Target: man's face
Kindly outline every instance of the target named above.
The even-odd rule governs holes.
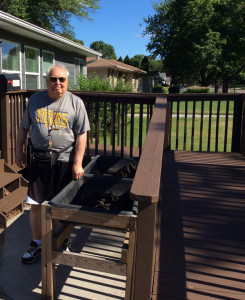
[[[48,92],[49,97],[54,100],[58,100],[58,99],[62,98],[67,90],[68,83],[68,79],[66,74],[66,70],[63,69],[59,67],[55,67],[57,68],[53,68],[50,73],[46,80]]]

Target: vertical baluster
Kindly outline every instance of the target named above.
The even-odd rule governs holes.
[[[122,102],[121,118],[121,156],[124,157],[124,134],[125,118],[125,104],[126,103]],[[119,124],[118,126],[120,126]]]
[[[220,101],[218,101],[217,110],[216,126],[216,135],[215,148],[215,152],[218,152],[219,138],[219,125],[220,109]]]
[[[103,134],[104,144],[104,155],[106,155],[107,139],[106,140],[107,134],[107,102],[108,101],[104,100],[104,122],[103,120],[104,126]]]
[[[194,147],[194,139],[195,129],[195,125],[196,109],[196,101],[193,101],[193,110],[192,123],[192,127],[191,142],[191,151],[193,151]]]
[[[130,136],[130,155],[132,158],[133,154],[134,140],[134,104],[132,101],[131,106],[131,121]]]
[[[188,109],[188,101],[186,100],[184,101],[185,105],[185,115],[184,119],[185,117],[184,122],[184,145],[183,149],[186,150],[186,146],[187,132],[187,125]]]
[[[208,144],[207,151],[210,152],[211,138],[211,134],[212,118],[212,106],[213,103],[210,99],[209,106],[209,115],[208,130]]]
[[[117,146],[120,146],[120,122],[121,124],[120,110],[121,106],[119,101],[116,105],[117,107]]]
[[[169,108],[170,106],[170,117],[169,124],[170,124],[169,128],[170,126],[169,131],[170,135],[169,140],[170,145],[169,145],[171,150],[175,150],[172,148],[172,126],[173,116],[172,118],[173,112],[173,108],[172,110],[173,105],[173,101],[170,101]]]
[[[199,147],[199,151],[202,151],[202,147],[203,133],[203,125],[204,109],[204,102],[202,99],[201,104],[201,111],[200,126],[200,136]]]
[[[112,99],[111,106],[111,136],[112,152],[112,156],[115,156],[115,99]]]
[[[143,138],[142,140],[143,126],[143,105],[142,100],[140,104],[140,109],[139,124],[139,156],[141,155],[142,151],[142,144]]]
[[[227,152],[227,145],[228,147],[227,143],[228,137],[228,132],[229,116],[229,101],[226,101],[226,106],[225,121],[225,127],[224,142],[224,152]]]
[[[179,108],[180,103],[181,102],[177,101],[177,110],[176,125],[176,150],[180,149],[179,148],[179,113],[180,109]]]
[[[99,100],[97,97],[95,100],[95,153],[97,156],[98,152],[99,136],[99,132],[100,128],[99,123],[100,118],[99,109]]]
[[[127,124],[128,126],[128,105],[126,102],[125,109],[125,135],[124,133],[125,139],[124,144],[125,148],[127,146],[127,142],[128,130],[127,131],[128,127]]]

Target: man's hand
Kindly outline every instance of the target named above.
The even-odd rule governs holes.
[[[72,169],[73,177],[74,180],[78,180],[79,179],[83,176],[84,172],[84,171],[83,167],[79,164],[75,164],[74,162]]]
[[[24,166],[25,159],[25,155],[24,152],[19,151],[17,152],[16,153],[15,161],[16,165],[20,168],[23,168]]]

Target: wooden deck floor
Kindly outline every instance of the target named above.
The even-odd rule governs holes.
[[[170,151],[165,154],[162,184],[161,199],[159,203],[160,213],[159,240],[155,270],[152,300],[188,299],[192,300],[219,299],[245,299],[245,161],[245,157],[239,154],[231,153],[202,153],[194,152]]]

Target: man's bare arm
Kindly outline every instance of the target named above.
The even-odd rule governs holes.
[[[73,173],[73,179],[77,180],[78,179],[83,176],[84,172],[82,165],[84,155],[86,146],[87,138],[87,132],[82,133],[84,134],[78,135],[77,135],[75,147],[75,153],[72,171]]]
[[[24,127],[20,126],[17,136],[16,151],[16,153],[15,162],[18,167],[23,168],[23,164],[25,160],[25,155],[23,149],[23,147],[25,143],[28,132],[28,130],[23,128]]]

